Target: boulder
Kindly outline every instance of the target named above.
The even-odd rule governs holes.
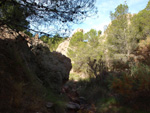
[[[48,109],[53,107],[55,105],[53,103],[49,102],[48,102],[47,101],[46,106]]]
[[[12,112],[19,113],[26,113],[32,111],[39,111],[44,113],[48,113],[47,108],[52,106],[51,103],[47,103],[46,107],[45,104],[45,97],[47,94],[47,89],[51,89],[55,91],[60,92],[63,85],[69,78],[69,73],[71,69],[71,60],[65,56],[60,53],[54,52],[50,52],[48,46],[41,41],[38,37],[38,35],[35,36],[37,37],[32,37],[32,38],[26,35],[25,33],[21,32],[16,32],[12,30],[6,26],[0,26],[0,82],[0,95],[1,99],[0,104],[0,112],[8,113],[14,111]]]
[[[36,36],[31,38],[24,33],[22,32],[16,32],[12,30],[6,26],[0,26],[0,30],[1,34],[0,35],[0,39],[5,40],[12,40],[11,42],[13,41],[12,45],[10,43],[7,45],[13,46],[14,46],[17,48],[18,54],[20,54],[22,58],[22,59],[29,70],[33,72],[39,79],[44,86],[57,90],[60,90],[62,85],[69,79],[69,74],[72,67],[70,59],[60,53],[56,52],[50,52],[50,51],[47,44],[43,43],[43,41],[39,39],[38,34],[34,35]]]
[[[40,40],[41,39],[36,38],[32,38],[31,42],[30,43],[31,50],[35,56],[35,60],[37,65],[37,69],[36,73],[38,77],[42,80],[43,84],[47,87],[49,87],[56,90],[60,90],[62,85],[69,79],[69,74],[72,67],[71,62],[71,60],[65,56],[60,53],[56,52],[50,52],[50,51],[47,45]]]
[[[80,105],[76,103],[72,102],[68,102],[70,103],[67,103],[66,108],[67,106],[67,109],[79,110],[80,109]]]

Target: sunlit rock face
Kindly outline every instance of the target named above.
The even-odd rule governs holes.
[[[59,44],[58,49],[57,47],[56,51],[59,52],[64,55],[67,56],[67,53],[70,41],[70,38],[68,38],[68,39]]]
[[[75,33],[78,32],[84,32],[84,30],[80,28],[78,28],[75,32]]]
[[[69,42],[70,44],[71,37],[61,43],[59,45],[56,50],[56,51],[61,53],[66,56],[67,56],[68,49],[69,47]],[[84,32],[84,30],[79,28],[75,31],[74,35],[76,32]]]

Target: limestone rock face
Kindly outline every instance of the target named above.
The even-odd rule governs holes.
[[[67,50],[69,46],[70,40],[70,38],[68,38],[68,39],[59,44],[58,49],[57,47],[56,51],[61,53],[66,56],[67,56]]]
[[[80,28],[79,28],[75,31],[78,32],[84,32],[84,30]]]
[[[69,38],[61,43],[59,45],[57,49],[56,50],[56,51],[61,53],[66,56],[67,56],[67,52],[68,52],[69,45],[71,38],[72,37]],[[75,33],[74,34],[78,32],[84,32],[84,30],[79,28],[75,31]]]

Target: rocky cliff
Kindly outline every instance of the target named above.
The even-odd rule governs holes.
[[[66,56],[67,56],[67,54],[69,46],[70,41],[72,37],[69,38],[61,43],[59,45],[56,50],[57,52],[61,53]],[[78,32],[84,32],[84,30],[79,28],[74,32],[74,34],[73,35]]]
[[[61,53],[66,56],[67,56],[67,53],[70,41],[70,38],[68,38],[68,39],[59,44],[58,48],[55,50],[60,53]]]
[[[17,32],[13,31],[5,26],[1,26],[0,29],[0,84],[0,112],[6,113],[10,111],[12,112],[21,113],[29,112],[30,110],[30,113],[41,110],[42,108],[45,113],[44,108],[43,99],[46,94],[46,89],[51,89],[57,92],[59,92],[63,84],[67,81],[69,77],[69,73],[71,69],[71,60],[65,56],[60,53],[54,52],[50,52],[49,49],[46,44],[43,43],[38,37],[38,36],[31,38],[21,32]]]

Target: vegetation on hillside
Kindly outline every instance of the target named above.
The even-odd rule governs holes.
[[[71,59],[73,63],[73,71],[77,73],[83,73],[90,76],[84,80],[79,80],[77,84],[79,93],[88,99],[88,101],[93,103],[96,105],[98,113],[108,113],[106,112],[117,113],[119,112],[124,113],[146,113],[150,112],[149,108],[150,104],[149,100],[150,98],[149,93],[150,95],[150,57],[149,53],[150,49],[149,40],[150,35],[149,33],[150,29],[149,20],[150,9],[149,11],[150,1],[149,1],[145,9],[144,9],[137,14],[132,14],[128,13],[128,4],[121,4],[115,8],[115,12],[111,12],[110,15],[112,21],[107,28],[104,35],[100,35],[96,30],[92,29],[88,33],[79,32],[75,33],[71,38],[69,47],[68,51],[68,55]]]
[[[43,42],[47,44],[51,52],[52,51],[56,51],[57,48],[59,44],[63,42],[63,41],[67,39],[68,38],[64,38],[62,37],[58,34],[54,35],[53,37],[45,36],[45,35],[40,37],[40,38]]]
[[[29,29],[29,22],[37,19],[36,23],[41,24],[41,22],[47,22],[49,23],[44,25],[53,25],[54,23],[60,26],[57,32],[61,34],[60,30],[65,29],[68,23],[75,23],[79,20],[83,20],[87,15],[91,15],[93,10],[96,11],[93,1],[96,0],[87,0],[88,2],[84,3],[86,0],[80,0],[80,5],[74,0],[69,2],[68,0],[60,1],[62,0],[51,0],[51,6],[49,2],[43,1],[43,3],[37,2],[33,0],[0,0],[0,26],[5,24],[10,28],[16,31],[22,31],[29,35],[26,37],[25,35],[21,36],[21,34],[14,38],[8,36],[7,39],[0,39],[0,99],[1,99],[0,106],[0,112],[9,112],[18,113],[23,112],[66,113],[74,112],[79,113],[150,113],[150,53],[150,0],[145,8],[137,14],[130,14],[128,11],[128,5],[125,3],[116,7],[115,11],[110,13],[111,22],[105,30],[105,32],[102,36],[101,31],[98,31],[92,29],[86,33],[82,32],[77,32],[71,37],[67,54],[69,58],[66,57],[56,52],[49,52],[51,51],[55,51],[60,43],[64,41],[67,38],[62,37],[58,34],[53,35],[42,35],[40,38],[46,45],[41,42],[37,43],[39,39],[35,39],[34,46],[30,44],[33,40],[28,38],[33,36]],[[75,73],[71,73],[71,80],[66,83],[71,67],[70,59],[72,60],[73,72]],[[81,74],[86,77],[80,78]],[[72,110],[68,110],[69,106]],[[84,7],[88,8],[85,11]],[[77,108],[72,108],[72,106]],[[48,44],[49,50],[47,47]]]
[[[85,34],[82,33],[84,32],[78,32],[74,34],[70,41],[70,43],[68,51],[68,55],[71,59],[73,62],[73,70],[77,72],[83,72],[87,74],[89,70],[88,69],[89,65],[88,67],[89,62],[94,60],[96,59],[100,59],[100,58],[103,53],[101,48],[100,50],[101,44],[100,45],[99,40],[100,36],[99,38],[101,32],[97,32],[96,30],[92,29],[90,31]]]

